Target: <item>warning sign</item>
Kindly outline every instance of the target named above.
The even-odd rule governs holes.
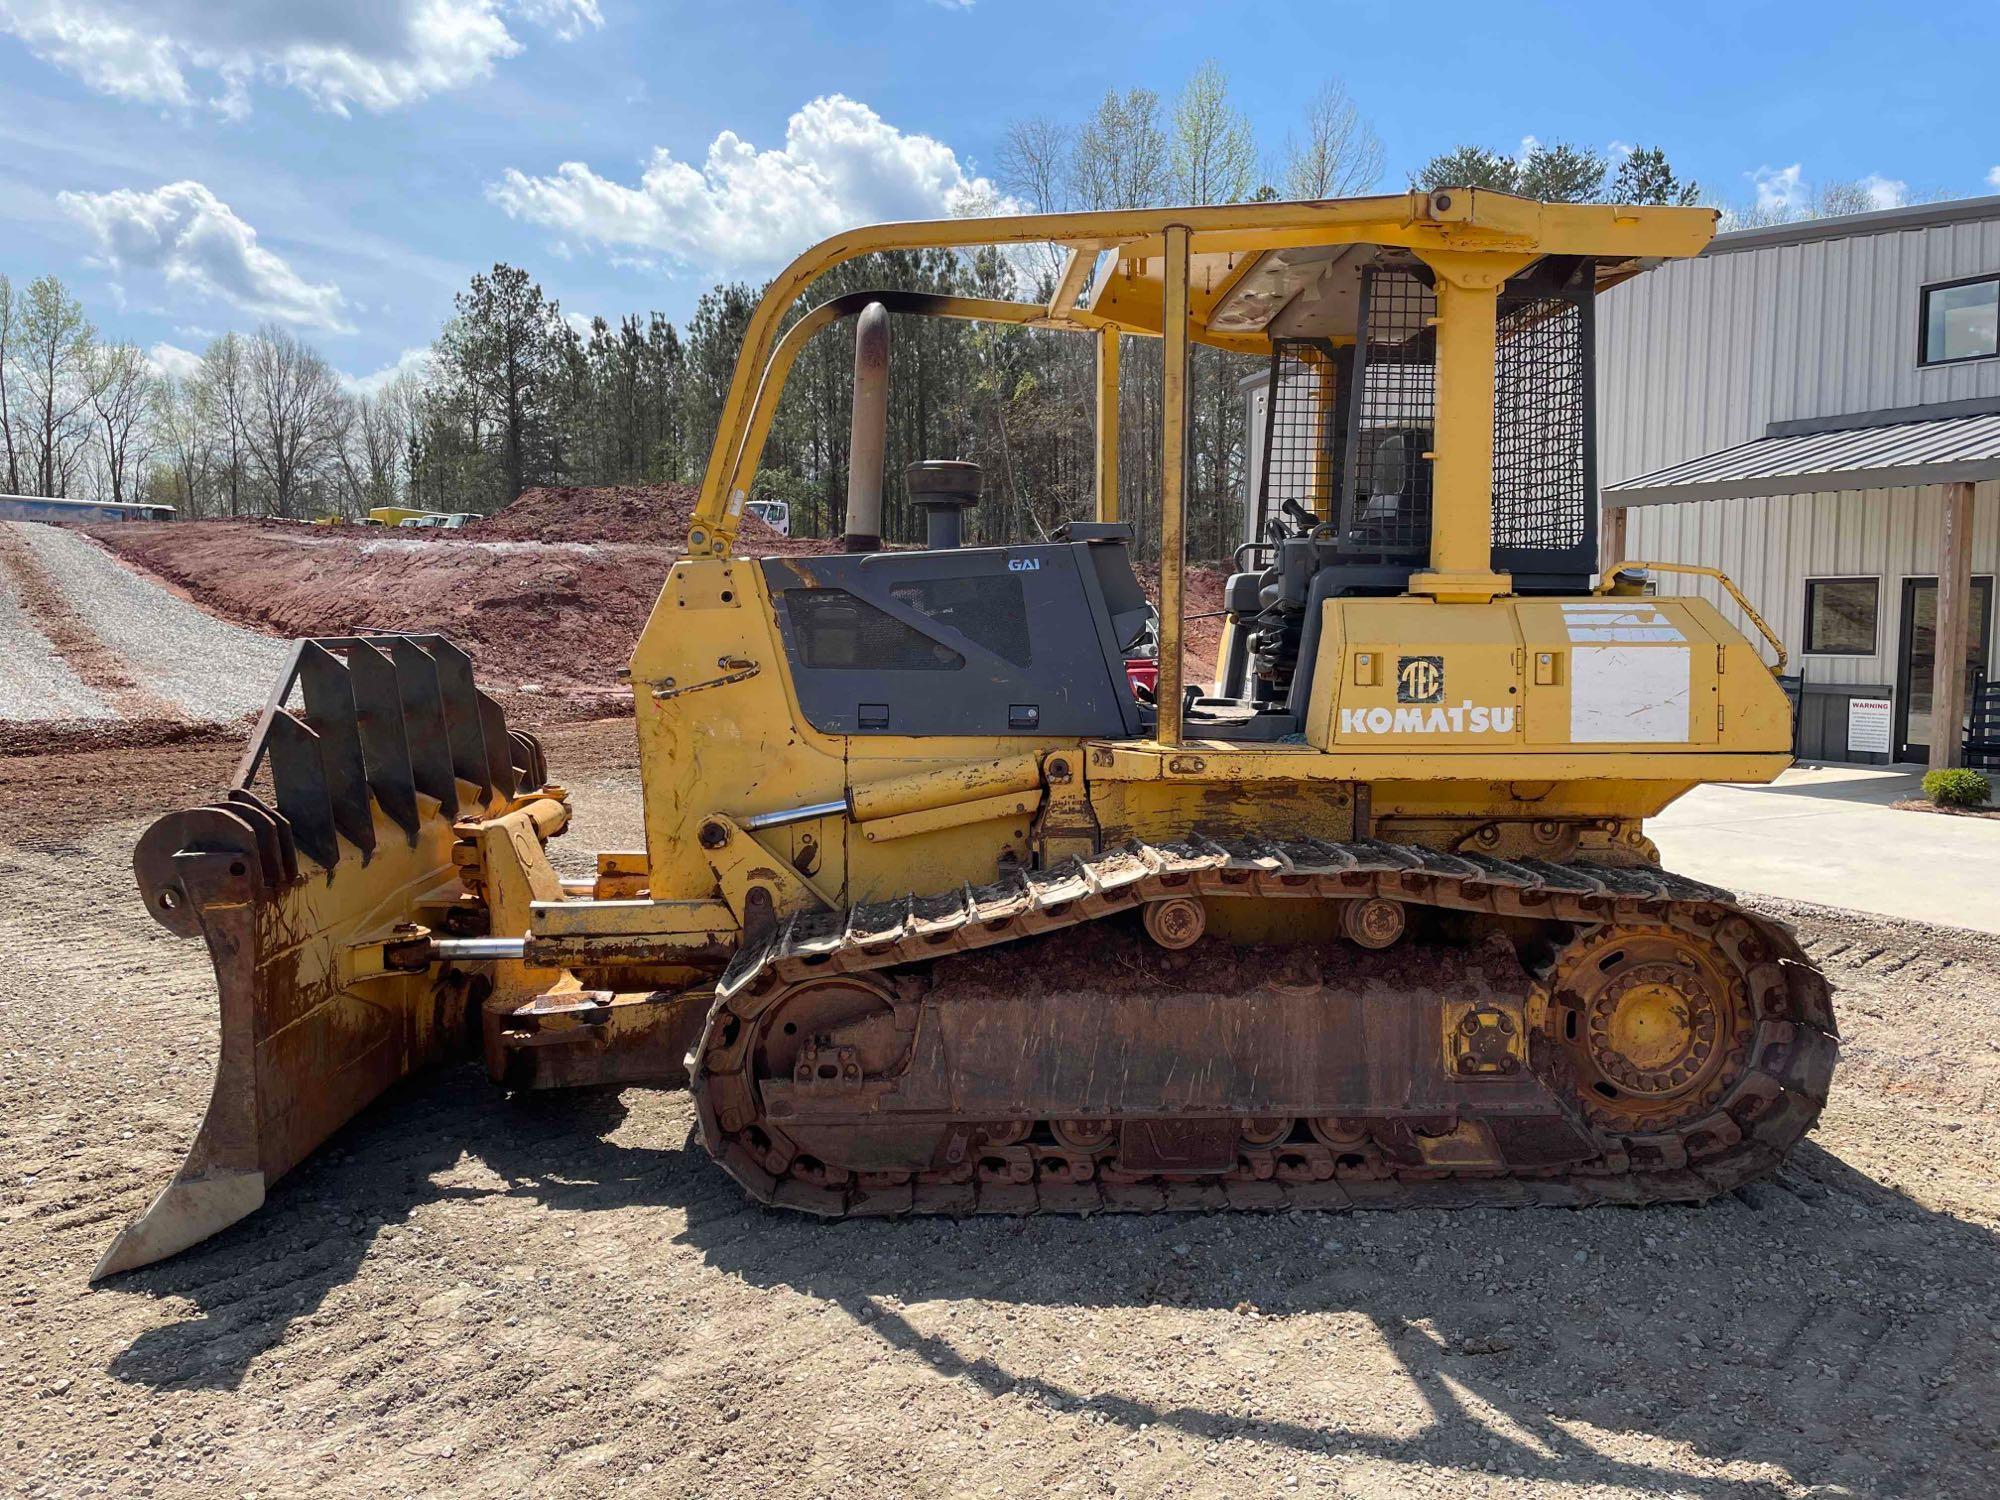
[[[1892,700],[1887,698],[1863,698],[1848,698],[1846,745],[1849,753],[1891,754]]]

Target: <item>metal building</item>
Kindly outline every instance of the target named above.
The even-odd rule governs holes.
[[[108,502],[0,494],[0,521],[31,521],[85,524],[134,520],[169,521],[175,519],[176,511],[171,505],[142,502]]]
[[[1956,763],[1962,736],[1936,733],[1936,723],[1958,721],[1994,653],[1994,576],[2000,573],[2000,196],[1722,234],[1700,259],[1666,264],[1599,298],[1599,435],[1606,558],[1703,563],[1726,571],[1785,642],[1801,682],[1800,753],[1822,759]],[[1707,581],[1661,573],[1661,593],[1700,589],[1730,609]]]

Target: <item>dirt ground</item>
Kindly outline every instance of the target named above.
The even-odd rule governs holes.
[[[0,1303],[0,1490],[27,1495],[844,1495],[1968,1497],[2000,1494],[2000,939],[1785,907],[1836,984],[1846,1050],[1824,1122],[1778,1184],[1695,1209],[817,1223],[746,1204],[695,1144],[685,1095],[634,1089],[508,1100],[471,1065],[396,1090],[278,1186],[263,1211],[205,1246],[92,1291],[84,1278],[113,1232],[166,1179],[203,1109],[214,1053],[208,960],[146,919],[132,890],[128,851],[150,814],[212,792],[228,773],[226,746],[0,760]],[[552,729],[551,764],[579,801],[578,829],[558,847],[573,870],[597,847],[637,847],[639,804],[628,722]]]

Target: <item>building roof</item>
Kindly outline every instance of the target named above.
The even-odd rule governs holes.
[[[2000,414],[1986,414],[1763,438],[1688,460],[1605,487],[1605,503],[1620,506],[1909,486],[2000,478]]]
[[[2000,219],[2000,194],[1914,205],[1864,213],[1826,217],[1717,234],[1702,255],[1709,257],[1775,246],[1919,229],[1960,222]]]

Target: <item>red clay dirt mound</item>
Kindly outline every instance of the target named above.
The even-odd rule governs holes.
[[[526,725],[630,712],[630,689],[619,677],[670,566],[680,554],[694,491],[683,485],[639,488],[530,490],[513,505],[462,531],[446,532],[244,521],[137,523],[90,528],[90,534],[123,560],[161,579],[222,618],[286,636],[337,635],[374,631],[440,632],[471,653],[481,681]],[[741,550],[748,555],[830,552],[835,542],[780,538],[762,523],[746,517]],[[1212,671],[1219,619],[1189,620],[1187,649],[1189,681],[1206,681]],[[1209,569],[1189,569],[1186,588],[1190,615],[1220,609],[1222,577]],[[1158,565],[1140,569],[1148,594],[1157,599]]]
[[[468,525],[464,534],[478,539],[556,542],[585,540],[660,545],[678,548],[683,543],[697,496],[696,488],[681,483],[649,486],[555,486],[525,490],[513,503]],[[748,540],[753,528],[768,533],[770,529],[752,517],[745,517],[742,534]]]
[[[1221,618],[1226,574],[1214,568],[1189,566],[1183,577],[1184,648],[1182,652],[1187,683],[1208,684],[1213,676],[1223,622]],[[1160,565],[1156,562],[1134,564],[1141,587],[1156,606],[1159,598]]]
[[[629,691],[617,677],[679,548],[622,544],[463,540],[462,535],[246,522],[205,522],[95,527],[92,535],[122,559],[170,583],[216,614],[284,636],[335,635],[372,631],[443,632],[471,654],[482,682],[527,723],[629,711]]]
[[[463,534],[477,539],[555,542],[584,540],[664,546],[679,550],[684,544],[699,491],[692,485],[672,483],[648,486],[546,487],[526,490],[512,504],[467,526]],[[737,549],[747,555],[822,553],[836,549],[834,543],[816,539],[784,537],[764,522],[748,514],[740,518]]]

